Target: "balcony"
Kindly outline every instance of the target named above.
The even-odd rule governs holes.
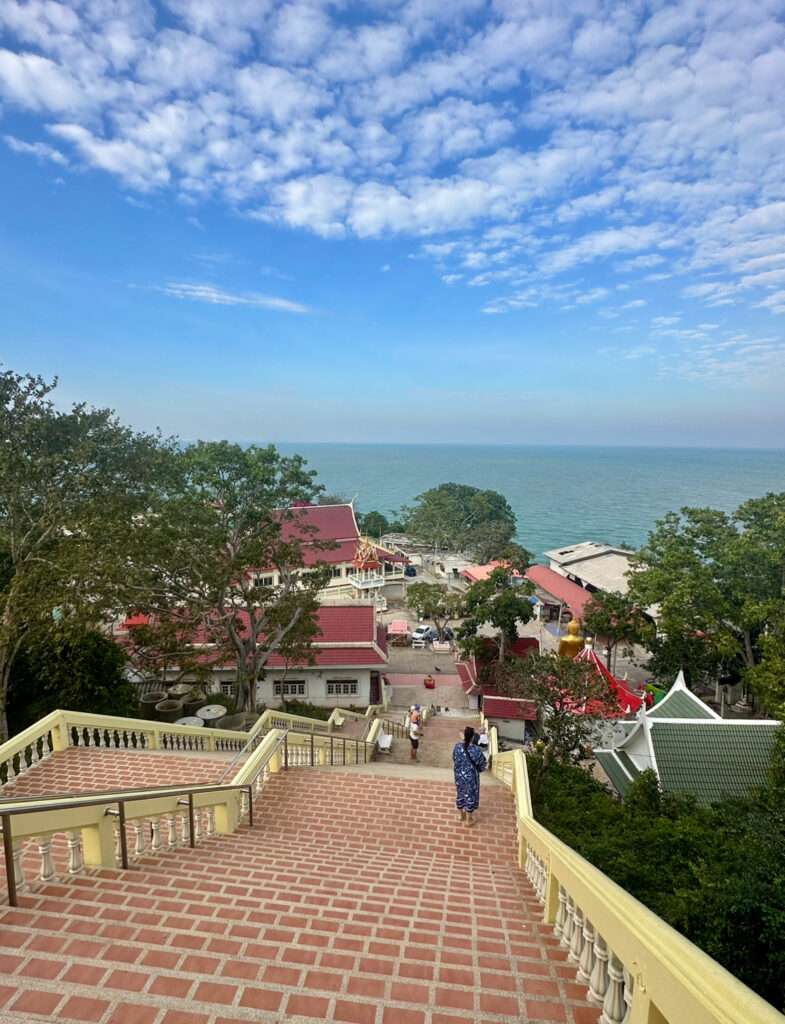
[[[353,574],[348,577],[349,580],[354,587],[360,590],[367,590],[379,588],[383,586],[385,582],[385,578],[381,574],[366,571],[361,573]]]

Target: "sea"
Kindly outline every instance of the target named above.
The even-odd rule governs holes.
[[[359,513],[377,510],[390,518],[425,491],[449,481],[497,491],[505,496],[516,517],[518,540],[541,561],[545,551],[588,540],[639,549],[659,519],[686,506],[715,508],[729,513],[748,499],[785,490],[785,449],[756,449],[521,446],[511,445],[424,445],[305,443],[275,443],[281,454],[302,454],[327,493],[354,499]]]

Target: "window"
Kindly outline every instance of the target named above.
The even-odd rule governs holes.
[[[327,687],[327,695],[358,695],[358,684],[356,680],[328,680],[326,685]]]
[[[341,577],[342,571],[340,567],[333,567],[330,571],[331,578]]]
[[[222,694],[229,697],[234,697],[235,685],[236,684],[232,683],[223,682],[220,688]]]
[[[305,696],[306,692],[306,685],[305,681],[295,681],[281,682],[279,681],[274,683],[274,696]]]
[[[266,575],[264,576],[259,576],[255,577],[254,585],[258,587],[272,587],[274,582],[274,575]]]

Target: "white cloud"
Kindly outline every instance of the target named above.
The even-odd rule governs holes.
[[[636,299],[626,303],[620,307],[623,309],[632,309],[641,308],[647,305],[647,301],[642,299]]]
[[[40,161],[47,160],[65,166],[69,163],[64,155],[52,147],[42,142],[30,143],[18,139],[10,135],[3,136],[5,142],[12,151],[17,153],[35,156]]]
[[[313,312],[306,306],[278,297],[255,293],[239,294],[230,293],[209,284],[177,283],[169,283],[162,286],[155,286],[154,290],[177,299],[184,299],[224,306],[242,306],[267,309],[288,313],[305,314]]]

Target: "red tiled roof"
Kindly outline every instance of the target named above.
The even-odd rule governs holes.
[[[516,699],[494,695],[490,695],[486,693],[483,698],[483,711],[487,718],[495,718],[533,721],[537,719],[536,707],[533,701]]]
[[[468,567],[461,572],[461,575],[471,582],[476,582],[487,579],[493,570],[499,567],[508,566],[508,562],[498,561],[493,561],[486,564]],[[515,577],[519,577],[520,575],[516,570],[511,574]]]
[[[375,639],[374,628],[374,608],[370,605],[337,605],[319,607],[318,618],[321,635],[317,637],[316,642],[371,642]]]
[[[352,505],[346,505],[320,506],[307,506],[296,509],[293,517],[282,524],[282,535],[286,540],[298,536],[306,542],[315,538],[322,540],[351,541],[358,542],[359,534]]]
[[[456,662],[456,668],[464,690],[467,694],[478,692],[475,679],[473,676],[471,665],[463,662]]]
[[[387,665],[387,658],[371,645],[365,646],[333,648],[320,648],[314,644],[315,662],[317,666],[370,666]],[[292,663],[288,662],[277,653],[273,653],[266,664],[271,668],[280,668]],[[306,666],[307,662],[303,661],[301,665]]]
[[[577,620],[582,621],[585,604],[591,599],[591,593],[548,567],[540,565],[532,565],[525,573],[526,578],[537,585],[544,591],[555,598],[557,602],[562,603],[570,609]]]

